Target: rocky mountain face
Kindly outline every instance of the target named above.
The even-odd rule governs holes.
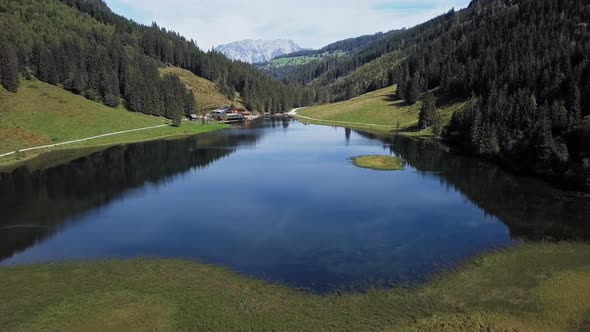
[[[256,63],[261,63],[269,61],[275,57],[303,50],[303,49],[291,40],[274,40],[270,41],[260,40],[246,40],[218,46],[216,50],[233,60],[237,60],[251,64]]]

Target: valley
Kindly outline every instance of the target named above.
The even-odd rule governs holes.
[[[590,28],[590,5],[584,0],[473,0],[400,3],[323,1],[275,2],[102,0],[2,0],[0,12],[0,331],[421,331],[590,331]]]

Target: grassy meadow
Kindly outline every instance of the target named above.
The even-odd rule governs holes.
[[[342,56],[348,53],[341,51],[336,52],[327,52],[320,54],[308,56],[298,56],[284,57],[273,59],[267,65],[273,68],[279,68],[287,66],[298,66],[310,63],[314,61],[319,60],[330,57],[337,57]]]
[[[242,106],[241,102],[237,97],[235,101],[231,101],[224,95],[218,91],[214,83],[206,79],[197,76],[187,70],[175,67],[167,67],[159,69],[162,74],[171,73],[176,74],[181,80],[187,89],[194,93],[199,109],[205,110],[209,110],[224,106],[228,106],[233,103],[237,106]]]
[[[369,128],[381,131],[396,132],[412,136],[432,136],[431,130],[421,130],[417,129],[419,112],[421,107],[421,101],[413,105],[407,105],[404,101],[395,99],[396,85],[386,88],[371,92],[343,102],[314,106],[298,111],[303,120],[315,123],[358,128]],[[463,102],[445,101],[438,99],[437,107],[445,122],[449,122],[452,114],[463,106]]]
[[[127,111],[123,106],[115,109],[93,102],[57,87],[35,80],[21,80],[21,87],[16,95],[0,89],[0,154],[30,147],[46,145],[100,135],[115,132],[161,125],[170,123],[167,119]],[[52,149],[86,148],[100,146],[143,141],[166,137],[196,134],[226,127],[218,124],[205,126],[195,123],[185,123],[179,128],[169,126],[107,137],[58,147]],[[44,150],[37,150],[0,158],[0,167],[14,164],[41,154]]]
[[[289,66],[302,65],[319,59],[319,57],[309,56],[297,56],[299,57],[280,58],[271,60],[270,63],[271,66],[279,68],[285,66]]]
[[[421,286],[390,289],[376,289],[363,293],[348,293],[325,295],[310,294],[240,276],[222,268],[180,260],[149,260],[145,259],[7,267],[0,268],[0,295],[0,326],[9,331],[184,331],[192,330],[247,331],[541,331],[587,331],[590,326],[590,246],[583,244],[525,244],[516,247],[480,256],[454,271],[450,271]]]

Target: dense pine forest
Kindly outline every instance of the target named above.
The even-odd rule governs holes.
[[[583,0],[482,0],[472,2],[468,9],[460,13],[452,12],[417,28],[414,45],[406,53],[406,57],[397,69],[398,95],[409,103],[414,103],[421,92],[434,89],[447,96],[472,99],[465,108],[454,115],[445,135],[452,143],[476,154],[496,159],[516,170],[527,172],[532,171],[559,179],[561,183],[574,187],[590,187],[590,57],[590,4]]]
[[[590,189],[590,21],[590,3],[583,0],[475,0],[465,9],[457,12],[453,10],[430,21],[411,29],[391,31],[377,41],[347,57],[314,62],[300,67],[284,80],[315,87],[319,102],[346,100],[377,89],[398,83],[398,98],[405,99],[408,104],[416,103],[426,90],[453,99],[471,100],[465,109],[456,113],[442,135],[451,143],[475,154],[495,159],[515,170],[527,173],[532,172],[553,178],[569,187]]]
[[[190,70],[197,75],[215,82],[221,91],[232,99],[239,92],[248,107],[256,110],[281,112],[300,105],[311,103],[313,97],[308,89],[286,85],[265,76],[249,65],[230,61],[219,53],[201,51],[195,42],[156,25],[144,26],[112,13],[102,0],[61,0],[22,1],[10,0],[0,3],[0,81],[7,90],[17,92],[19,78],[33,75],[43,81],[57,85],[93,100],[115,107],[123,100],[128,110],[178,119],[183,114],[195,109],[194,96],[184,88],[176,76],[159,76],[158,66],[172,65]]]

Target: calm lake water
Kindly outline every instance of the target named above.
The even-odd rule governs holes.
[[[223,266],[243,274],[295,287],[321,292],[350,287],[421,281],[432,273],[448,268],[487,250],[509,246],[521,241],[590,239],[590,198],[554,189],[538,181],[509,174],[486,162],[449,153],[435,144],[398,137],[383,138],[347,129],[305,125],[292,121],[267,121],[250,128],[233,129],[179,140],[143,143],[117,147],[46,170],[31,172],[25,168],[0,175],[0,265],[113,258],[150,257],[186,258]],[[399,155],[408,162],[404,171],[386,172],[357,168],[351,164],[350,158],[366,154]]]

